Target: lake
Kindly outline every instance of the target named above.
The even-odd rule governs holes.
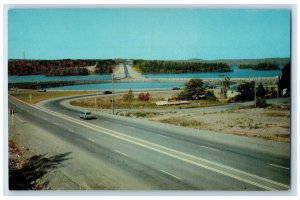
[[[145,78],[201,78],[219,78],[219,75],[222,74],[231,78],[235,78],[266,77],[274,77],[282,74],[281,70],[273,70],[263,71],[248,69],[241,69],[237,66],[232,66],[233,72],[221,73],[212,72],[204,73],[197,73],[175,74],[144,74]],[[28,76],[8,76],[8,83],[31,82],[41,82],[62,81],[85,80],[110,80],[112,75],[99,75],[77,76],[57,76],[49,77],[42,75],[30,75]]]
[[[181,88],[185,85],[184,84],[183,82],[149,82],[126,82],[122,83],[115,83],[113,87],[117,90],[142,89],[154,89],[163,88],[165,89],[177,87]],[[79,85],[65,86],[53,88],[48,88],[48,90],[107,90],[111,91],[112,89],[112,84],[110,83],[104,83],[100,84],[93,84]]]
[[[233,72],[221,73],[211,73],[213,72],[205,73],[198,73],[176,74],[144,74],[145,78],[160,78],[164,79],[175,78],[219,78],[221,74],[228,77],[233,78],[240,78],[263,77],[274,77],[280,75],[281,77],[281,70],[277,70],[261,71],[249,69],[241,69],[237,66],[232,66]],[[8,76],[8,83],[29,82],[41,82],[62,81],[85,80],[110,80],[112,75],[99,75],[77,76],[57,76],[49,77],[42,75],[32,75],[28,76]],[[185,84],[182,82],[125,82],[123,83],[115,83],[115,89],[140,89],[171,88],[178,87],[182,88]],[[104,83],[100,84],[76,85],[68,86],[64,86],[53,88],[48,88],[48,90],[111,90],[112,88],[111,83]]]

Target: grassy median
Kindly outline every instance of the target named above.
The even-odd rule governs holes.
[[[14,93],[10,91],[9,94],[25,102],[33,104],[37,103],[41,101],[50,99],[54,98],[72,96],[87,94],[91,94],[96,92],[90,91],[53,91],[39,92],[35,90],[25,90],[23,91],[18,91]],[[30,99],[30,94],[31,96],[31,102]]]
[[[214,101],[200,100],[194,101],[190,101],[190,104],[173,105],[157,106],[156,103],[158,101],[164,101],[164,92],[159,92],[161,93],[150,93],[150,97],[149,101],[142,101],[137,98],[137,94],[135,94],[135,97],[130,101],[126,101],[124,100],[122,95],[115,95],[115,108],[118,109],[180,109],[193,108],[211,106],[220,105],[221,103],[222,102]],[[74,100],[70,102],[72,104],[71,105],[89,108],[106,109],[111,109],[112,105],[112,96],[110,95],[108,96],[103,96],[95,98],[96,97],[91,97],[83,99]],[[170,101],[175,101],[174,99],[170,99]]]

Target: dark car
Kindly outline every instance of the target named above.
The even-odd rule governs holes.
[[[176,87],[172,88],[172,90],[180,90],[180,88],[179,87]]]
[[[42,88],[38,89],[38,92],[46,92],[46,89],[45,88]]]
[[[112,94],[112,92],[110,91],[104,91],[103,94]]]

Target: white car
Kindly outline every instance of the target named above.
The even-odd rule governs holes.
[[[87,111],[84,111],[80,112],[80,118],[83,119],[93,119],[94,117],[91,112]]]

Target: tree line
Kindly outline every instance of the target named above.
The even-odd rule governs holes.
[[[233,71],[227,64],[223,63],[212,63],[190,62],[184,62],[153,60],[154,61],[144,60],[134,60],[133,65],[134,63],[134,68],[135,67],[143,73],[147,74],[148,73],[185,73],[206,72],[231,72]]]
[[[279,66],[275,64],[271,63],[260,63],[256,65],[240,65],[239,68],[244,69],[262,70],[280,70]]]
[[[115,61],[110,59],[108,60],[77,60],[66,59],[62,60],[8,60],[8,75],[37,75],[56,76],[79,75],[88,75],[89,73],[88,69],[85,68],[85,66],[92,66],[96,65],[95,74],[105,74],[112,73],[113,67],[116,63]]]

